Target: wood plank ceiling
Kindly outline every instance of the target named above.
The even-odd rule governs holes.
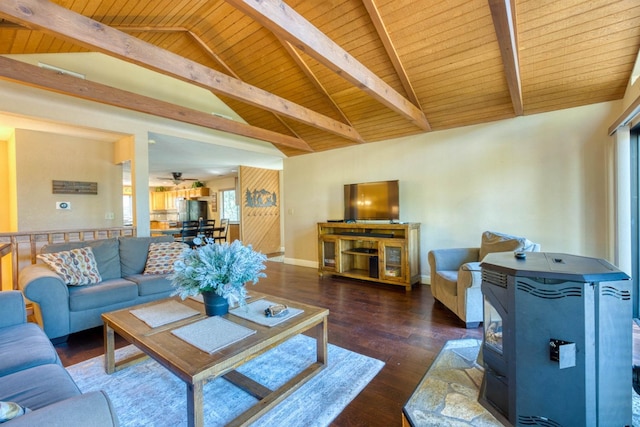
[[[340,147],[613,100],[622,99],[640,48],[640,2],[636,0],[343,0],[137,0],[1,0],[0,7],[0,54],[58,53],[100,51],[202,86],[215,93],[247,122],[255,131],[231,124],[223,118],[197,118],[200,125],[269,140],[288,156]],[[31,79],[21,78],[16,64],[8,60],[0,68],[0,78],[82,97],[68,89],[69,84],[34,72]],[[96,86],[83,89],[101,102],[100,94],[105,88]],[[155,113],[164,117],[189,116],[190,111],[163,115],[164,104]],[[139,109],[134,98],[126,108]]]

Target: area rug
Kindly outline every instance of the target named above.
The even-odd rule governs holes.
[[[100,356],[66,368],[82,391],[105,390],[111,399],[122,426],[186,426],[186,385],[162,366],[150,359],[109,375],[104,372],[104,357]],[[328,349],[328,366],[253,424],[257,426],[290,425],[327,426],[376,375],[385,364],[381,361],[329,344]],[[316,359],[316,340],[300,334],[240,367],[238,371],[272,389],[279,387],[300,372]],[[253,397],[222,378],[218,378],[204,386],[204,410],[205,426],[223,426],[257,402]],[[116,351],[116,357],[119,358],[137,351],[132,345]]]

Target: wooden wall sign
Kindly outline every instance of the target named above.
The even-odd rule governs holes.
[[[254,250],[267,254],[278,252],[282,249],[280,230],[280,205],[279,171],[241,166],[239,170],[239,181],[240,191],[237,198],[240,202],[241,226],[241,239],[244,244],[252,244]]]
[[[97,195],[97,182],[88,182],[70,181],[52,180],[52,194],[84,194]]]

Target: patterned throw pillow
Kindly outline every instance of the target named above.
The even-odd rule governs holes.
[[[0,401],[0,423],[3,423],[12,419],[30,412],[30,410],[14,402],[4,402]]]
[[[59,275],[67,285],[74,286],[79,286],[98,283],[102,281],[93,252],[90,246],[66,251],[37,255],[37,257],[47,264],[51,269]]]
[[[181,254],[188,246],[187,244],[179,242],[161,242],[157,243],[150,243],[147,260],[143,274],[147,275],[156,274],[167,274],[172,273],[174,264],[179,258]]]

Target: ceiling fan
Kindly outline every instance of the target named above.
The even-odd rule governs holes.
[[[191,178],[183,178],[182,176],[182,172],[172,172],[172,177],[159,177],[156,179],[168,180],[172,180],[175,185],[177,185],[185,181],[197,181],[197,179]]]

